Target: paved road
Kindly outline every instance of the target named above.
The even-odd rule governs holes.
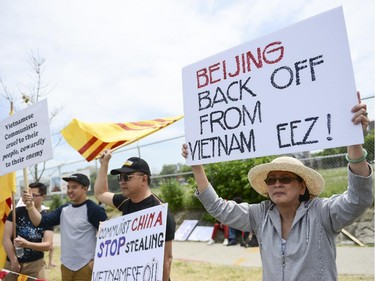
[[[218,243],[209,246],[204,242],[196,242],[190,241],[186,242],[178,241],[173,242],[173,253],[174,259],[192,261],[199,261],[227,265],[233,265],[255,267],[261,267],[259,248],[245,248],[238,245],[232,246],[223,246],[222,244]],[[339,274],[347,274],[374,275],[375,271],[374,270],[374,247],[344,246],[337,246],[337,264]],[[60,235],[57,233],[54,234],[54,244],[60,247]]]

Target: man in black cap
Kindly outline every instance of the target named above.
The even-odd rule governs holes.
[[[99,227],[99,223],[106,220],[107,216],[105,212],[101,207],[91,200],[87,198],[87,191],[90,185],[90,181],[85,174],[75,173],[68,177],[62,179],[67,182],[67,195],[71,201],[46,214],[41,215],[34,206],[31,195],[28,191],[24,191],[22,198],[26,206],[30,219],[35,226],[44,227],[60,225],[61,245],[61,271],[62,281],[86,280],[90,281],[92,277],[93,262],[95,254],[96,240],[96,234]]]
[[[98,201],[121,210],[123,215],[131,213],[155,206],[162,204],[161,200],[152,193],[150,189],[151,172],[146,161],[137,157],[132,157],[126,160],[126,161],[121,168],[111,170],[111,175],[118,175],[118,179],[122,194],[109,193],[107,176],[108,172],[109,161],[112,156],[110,150],[105,150],[102,154],[100,160],[101,165],[98,174],[94,187],[95,196]],[[173,216],[168,212],[167,217],[165,247],[164,254],[163,277],[163,281],[169,280],[172,261],[172,240],[174,239],[175,227],[175,222]]]

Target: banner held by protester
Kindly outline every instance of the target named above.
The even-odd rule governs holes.
[[[45,99],[16,113],[0,122],[0,155],[1,159],[0,164],[0,175],[2,175],[22,169],[48,160],[53,157],[52,145],[49,120],[47,100]]]
[[[109,220],[102,223],[98,231],[92,280],[144,280],[153,281],[162,280],[163,273],[165,238],[166,229],[168,204],[163,204]]]
[[[230,49],[183,68],[182,72],[183,78],[185,137],[189,152],[187,164],[202,164],[321,149],[363,143],[363,135],[361,126],[356,126],[357,134],[347,135],[347,131],[353,131],[351,120],[351,109],[357,102],[356,90],[342,6],[305,20],[276,32]]]

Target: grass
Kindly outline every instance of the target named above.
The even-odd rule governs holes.
[[[347,168],[345,167],[343,168],[338,168],[322,170],[317,171],[322,175],[324,179],[326,184],[325,189],[321,195],[319,196],[322,197],[329,197],[334,194],[340,194],[344,192],[347,188],[348,183],[347,182]]]
[[[236,266],[226,266],[207,263],[178,260],[174,260],[172,266],[171,280],[174,281],[208,280],[222,281],[233,280],[239,281],[246,280],[250,280],[254,281],[261,280],[262,276],[261,268],[256,268]],[[57,266],[51,269],[47,269],[47,281],[57,281],[61,280],[60,269],[60,247],[55,246],[55,249],[53,258],[54,262]],[[373,281],[375,276],[351,275],[339,275],[338,281]],[[45,255],[46,263],[48,262],[48,254]]]

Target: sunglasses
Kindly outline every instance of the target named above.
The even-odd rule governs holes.
[[[118,182],[127,182],[132,178],[135,176],[142,176],[140,175],[131,175],[125,174],[121,174],[116,178],[118,178]]]
[[[279,178],[273,177],[267,178],[264,180],[267,185],[274,185],[277,181],[277,180],[282,184],[288,184],[290,183],[294,180],[299,180],[298,178],[286,176],[284,176]]]

